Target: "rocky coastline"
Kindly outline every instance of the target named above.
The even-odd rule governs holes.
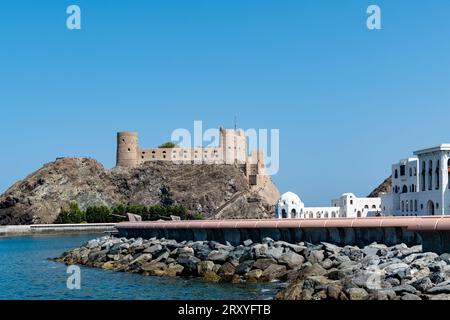
[[[211,282],[250,283],[279,281],[287,285],[273,298],[283,300],[450,300],[450,254],[439,255],[429,252],[422,252],[422,246],[408,247],[402,244],[391,247],[376,243],[362,248],[351,246],[340,247],[329,243],[312,244],[304,243],[293,244],[266,238],[260,243],[253,243],[250,239],[238,246],[211,241],[181,242],[165,239],[130,239],[106,236],[89,241],[80,247],[65,253],[55,260],[71,265],[75,264],[115,271],[139,273],[147,276],[190,277],[199,277]]]

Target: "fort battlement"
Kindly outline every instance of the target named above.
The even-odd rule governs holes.
[[[259,186],[263,184],[265,172],[264,155],[263,150],[251,150],[248,153],[247,140],[244,130],[240,129],[228,129],[220,128],[220,138],[218,147],[168,148],[148,148],[144,149],[139,146],[138,132],[121,132],[117,133],[117,150],[116,165],[120,167],[135,167],[147,162],[156,161],[170,161],[179,164],[217,164],[236,165],[242,167],[245,171],[250,186]]]

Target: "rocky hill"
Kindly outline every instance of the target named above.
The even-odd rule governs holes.
[[[370,198],[379,197],[381,193],[388,193],[390,190],[392,186],[392,177],[390,176],[385,180],[375,189],[367,196]]]
[[[202,214],[207,218],[267,218],[273,215],[274,205],[279,197],[279,192],[269,176],[263,186],[257,189],[249,187],[243,171],[236,166],[224,165],[179,165],[168,162],[150,162],[133,169],[125,168],[114,168],[108,171],[94,159],[82,158],[63,158],[47,164],[23,180],[16,183],[0,197],[0,225],[19,224],[53,223],[62,209],[67,207],[72,202],[77,202],[82,210],[91,205],[101,205],[112,206],[120,204],[134,204],[153,205],[168,201],[186,206],[189,211]]]

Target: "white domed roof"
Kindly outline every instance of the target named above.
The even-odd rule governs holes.
[[[299,196],[292,192],[286,192],[281,196],[280,201],[286,201],[287,203],[291,203],[293,202],[297,204],[298,204],[302,203],[300,198],[299,197]]]
[[[345,193],[340,197],[347,197],[347,196],[355,198],[357,197],[352,193]]]

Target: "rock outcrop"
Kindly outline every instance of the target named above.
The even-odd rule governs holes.
[[[264,184],[258,189],[249,186],[244,173],[240,167],[229,165],[206,165],[202,164],[188,165],[181,165],[168,162],[148,162],[136,168],[114,168],[108,171],[94,159],[84,158],[61,158],[44,166],[23,180],[16,183],[0,197],[0,225],[19,224],[53,223],[62,209],[67,207],[72,202],[77,202],[82,210],[91,205],[99,205],[112,206],[120,204],[132,204],[153,205],[163,203],[181,204],[194,213],[201,213],[206,218],[271,218],[279,194],[270,177],[266,177]]]
[[[392,184],[392,178],[391,176],[386,179],[375,189],[367,196],[370,198],[372,198],[379,197],[381,193],[387,193],[391,190]]]

